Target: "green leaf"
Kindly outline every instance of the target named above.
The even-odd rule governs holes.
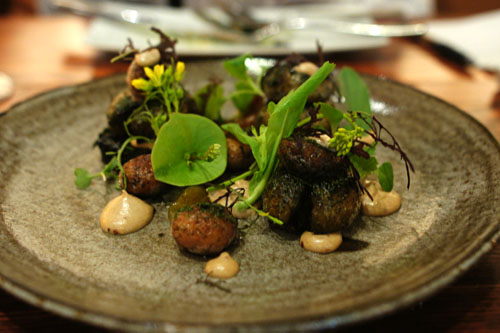
[[[254,156],[259,155],[262,160],[258,170],[253,176],[249,185],[250,197],[245,201],[251,205],[259,198],[263,191],[271,174],[277,166],[277,153],[278,147],[282,139],[290,136],[295,128],[306,103],[308,96],[316,90],[316,89],[333,70],[336,65],[326,62],[313,75],[294,91],[292,91],[275,105],[270,103],[270,108],[272,112],[265,131],[260,130],[260,134],[257,138],[259,144],[256,151],[252,150]],[[235,207],[243,205],[246,203],[237,203]]]
[[[155,179],[176,186],[186,186],[202,184],[217,178],[224,172],[227,162],[227,147],[226,138],[220,127],[212,121],[200,115],[175,113],[165,125],[161,128],[152,151],[152,162]],[[220,152],[212,161],[200,158],[192,158],[204,156],[214,144],[220,144]]]
[[[290,91],[286,96],[282,98],[276,106],[273,106],[273,111],[268,122],[268,128],[266,132],[267,150],[271,153],[273,158],[281,139],[289,137],[293,132],[306,104],[308,96],[313,93],[316,89],[334,69],[335,65],[326,61],[316,72],[295,90]]]
[[[337,128],[339,124],[344,118],[344,113],[340,110],[335,108],[328,104],[321,102],[319,103],[315,103],[314,106],[316,107],[319,105],[320,108],[319,111],[329,122],[333,132]]]
[[[364,113],[366,115],[372,115],[372,112],[370,104],[370,96],[368,88],[356,71],[349,67],[343,67],[340,71],[338,77],[338,82],[341,95],[345,98],[345,103],[349,111],[355,111]],[[363,128],[370,131],[370,126],[360,119],[355,122]]]
[[[214,83],[209,83],[196,91],[193,97],[198,109],[203,112],[205,116],[215,121],[221,121],[221,110],[222,106],[227,100],[224,96],[224,92],[223,88],[220,84]]]
[[[348,154],[348,156],[354,166],[357,170],[360,175],[360,177],[363,177],[368,175],[376,171],[377,169],[378,163],[376,158],[372,156],[370,158],[366,159],[357,155],[352,154]]]
[[[223,89],[221,85],[216,85],[212,91],[208,99],[204,112],[205,116],[214,121],[221,121],[221,110],[222,106],[226,101],[224,94]]]
[[[226,71],[232,76],[238,79],[242,80],[246,80],[247,76],[248,76],[247,71],[247,69],[245,65],[245,60],[248,58],[252,58],[252,56],[248,53],[242,55],[235,58],[224,61],[223,65]]]
[[[81,168],[77,168],[74,170],[75,180],[74,182],[78,189],[84,189],[90,186],[92,179],[96,176],[91,174],[85,169]]]
[[[379,167],[377,172],[378,174],[379,183],[384,191],[389,192],[393,189],[393,168],[391,163],[387,162],[385,162]]]
[[[265,126],[261,125],[261,136],[251,136],[246,133],[238,124],[234,123],[228,123],[221,126],[223,129],[235,136],[237,140],[244,144],[248,144],[250,147],[255,160],[257,163],[260,169],[265,168],[266,158],[266,152],[261,150],[266,147],[262,143],[265,133]]]
[[[237,91],[231,95],[231,99],[237,109],[243,112],[247,110],[254,97],[257,93],[253,90],[253,86],[247,82],[241,81],[236,83],[235,87]]]

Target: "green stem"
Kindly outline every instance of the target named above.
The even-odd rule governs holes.
[[[151,139],[141,136],[133,136],[126,139],[120,148],[117,152],[117,165],[123,177],[123,186],[126,190],[127,186],[127,180],[125,175],[125,171],[121,162],[121,157],[125,149],[132,140],[137,140],[139,139],[144,140],[151,143]]]
[[[233,184],[237,181],[248,177],[252,175],[256,172],[256,169],[254,168],[255,164],[255,162],[250,168],[249,170],[220,184],[219,185],[211,186],[206,189],[209,192],[222,188],[225,188]]]

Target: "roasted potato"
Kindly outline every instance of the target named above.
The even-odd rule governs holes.
[[[262,196],[263,204],[263,209],[271,215],[279,219],[284,223],[282,229],[292,232],[300,232],[308,228],[309,215],[311,208],[309,193],[309,186],[302,180],[282,170],[278,170],[273,175],[268,183]]]
[[[351,177],[337,179],[319,182],[312,185],[311,194],[312,209],[311,212],[311,230],[315,233],[331,233],[340,231],[351,223],[359,214],[361,206],[361,195],[358,183],[355,179]]]
[[[171,226],[172,235],[180,247],[191,253],[201,255],[212,255],[220,253],[223,249],[230,245],[235,238],[237,233],[237,225],[235,220],[226,208],[214,203],[201,203],[192,206],[188,206],[181,210],[176,216]]]
[[[236,139],[232,137],[226,137],[227,145],[227,168],[230,170],[239,170],[244,169],[249,167],[254,160],[251,149],[249,145],[243,144]]]
[[[157,181],[154,176],[150,154],[143,154],[132,159],[123,165],[127,182],[126,191],[131,194],[141,197],[150,197],[158,195],[164,190],[167,185],[164,183]],[[122,187],[123,185],[123,174],[119,177]]]
[[[304,179],[313,181],[326,179],[347,177],[349,169],[347,157],[343,156],[339,157],[335,152],[313,141],[300,137],[292,138],[283,139],[280,144],[278,150],[278,156],[280,159],[282,167],[292,174]]]

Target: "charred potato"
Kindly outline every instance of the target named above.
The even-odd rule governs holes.
[[[120,149],[122,145],[124,140],[115,137],[109,128],[105,128],[99,135],[97,140],[95,141],[94,146],[98,146],[101,152],[101,158],[104,163],[108,163],[111,159],[113,155],[107,153],[116,153]],[[133,148],[129,146],[123,152],[121,160],[123,164],[131,159],[140,155],[149,153],[151,149],[139,148]]]
[[[134,101],[128,91],[124,91],[115,96],[110,106],[107,113],[108,126],[110,130],[114,137],[121,138],[126,138],[127,134],[124,127],[124,123],[132,113],[140,104]]]
[[[312,185],[311,194],[312,209],[311,214],[311,228],[314,233],[331,233],[340,231],[351,223],[359,214],[361,206],[360,190],[357,181],[353,178],[349,177],[316,183]]]
[[[268,100],[272,101],[276,103],[282,98],[288,94],[292,89],[296,89],[312,75],[312,72],[306,72],[301,70],[300,67],[303,63],[314,65],[302,59],[298,61],[285,59],[273,67],[268,70],[262,79],[261,84],[262,89]],[[327,102],[331,98],[338,95],[337,91],[338,91],[332,75],[330,75],[324,80],[314,93],[308,97],[308,103],[311,104],[317,102]]]
[[[196,205],[186,207],[179,212],[172,223],[171,229],[173,237],[180,247],[191,253],[201,255],[213,255],[218,253],[231,244],[236,236],[237,226],[236,222],[227,209],[217,204],[209,204],[201,203]]]
[[[309,193],[309,189],[306,183],[302,180],[284,171],[277,171],[272,176],[262,196],[263,204],[263,209],[271,215],[283,221],[283,229],[292,232],[299,232],[306,229],[309,218],[308,213],[311,211]]]
[[[131,194],[141,197],[151,197],[160,194],[166,186],[166,184],[156,180],[154,176],[150,154],[145,154],[133,158],[123,165],[123,167],[127,181],[126,191]],[[120,180],[123,187],[123,175],[120,175]]]
[[[239,170],[243,169],[248,168],[253,161],[254,161],[251,149],[249,145],[243,144],[234,138],[230,137],[226,137],[227,145],[227,168],[230,170]]]
[[[310,141],[301,137],[283,139],[280,144],[278,150],[278,156],[280,159],[282,167],[292,174],[307,180],[319,180],[327,178],[331,178],[346,177],[349,169],[348,159],[344,156],[339,157],[334,151],[320,145],[314,141]]]

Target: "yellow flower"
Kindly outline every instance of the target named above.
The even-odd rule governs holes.
[[[176,65],[175,78],[176,81],[181,81],[183,77],[184,69],[185,71],[185,63],[181,61],[178,61]]]
[[[138,78],[140,79],[135,79],[131,81],[132,86],[138,90],[146,91],[150,89],[151,87],[151,83],[143,78]]]
[[[162,75],[163,77],[164,69],[164,65],[162,65],[156,64],[154,68],[154,72],[156,77],[161,79]]]
[[[155,65],[154,70],[149,67],[144,67],[144,71],[146,75],[150,80],[150,81],[154,87],[160,87],[161,85],[162,80],[162,76],[164,72],[164,65],[157,65],[159,64]]]

